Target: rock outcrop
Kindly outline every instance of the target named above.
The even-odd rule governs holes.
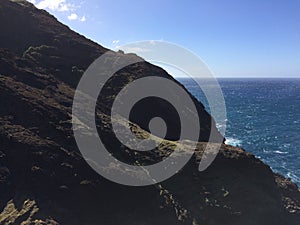
[[[191,96],[197,107],[201,125],[201,132],[196,153],[186,166],[172,178],[160,184],[144,187],[129,187],[116,184],[105,179],[92,170],[83,159],[78,149],[73,135],[71,119],[72,103],[75,89],[83,73],[92,62],[108,50],[99,45],[72,31],[45,11],[36,9],[33,5],[25,1],[0,0],[0,95],[1,99],[0,116],[0,224],[66,224],[70,225],[93,224],[211,224],[250,225],[254,224],[291,225],[298,225],[300,220],[300,193],[297,186],[288,179],[273,173],[271,169],[254,156],[239,148],[223,145],[215,161],[205,172],[198,172],[198,166],[211,129],[216,130],[214,122],[201,103]],[[160,76],[176,82],[167,72],[146,62],[141,62],[121,70],[110,80],[100,98],[98,108],[97,119],[103,139],[117,158],[126,161],[138,160],[147,162],[159,160],[167,155],[176,141],[176,116],[163,102],[145,103],[141,107],[149,113],[149,118],[152,114],[165,113],[171,127],[164,145],[156,151],[160,154],[143,154],[121,149],[112,132],[109,116],[109,107],[112,103],[114,95],[132,80],[147,76]],[[147,122],[137,113],[130,122],[137,126],[141,135],[147,135]],[[114,53],[124,57],[133,57],[122,53]],[[183,147],[190,148],[189,141]]]

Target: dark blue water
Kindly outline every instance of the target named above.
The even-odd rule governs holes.
[[[227,127],[225,136],[228,144],[239,146],[254,154],[269,165],[274,171],[289,177],[300,186],[300,79],[218,79],[219,83],[225,99],[227,112]],[[177,79],[196,97],[204,104],[209,112],[209,106],[205,97],[199,88],[193,80],[188,78]]]

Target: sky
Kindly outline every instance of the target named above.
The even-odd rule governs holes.
[[[200,57],[208,66],[216,77],[300,77],[300,0],[187,0],[183,1],[177,0],[153,0],[149,1],[139,0],[132,0],[128,1],[118,0],[29,0],[39,8],[46,10],[72,29],[108,48],[115,49],[119,46],[138,41],[151,40],[165,41],[177,44],[190,50]]]

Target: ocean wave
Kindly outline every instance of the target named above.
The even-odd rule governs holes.
[[[234,138],[229,137],[227,138],[226,139],[225,144],[235,146],[241,146],[242,142],[241,140]]]
[[[289,152],[284,152],[277,150],[275,151],[274,152],[274,153],[281,154],[287,154]]]
[[[287,175],[287,177],[291,178],[292,181],[299,183],[300,182],[300,178],[296,175],[290,172],[288,172]]]

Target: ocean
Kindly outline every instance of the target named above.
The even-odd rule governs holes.
[[[241,147],[255,155],[270,166],[273,171],[281,174],[292,179],[300,188],[300,79],[276,79],[258,78],[260,79],[246,78],[241,79],[233,78],[223,78],[218,80],[223,93],[226,105],[227,115],[227,123],[225,136],[227,140],[226,143],[232,145]],[[208,111],[210,111],[209,106],[204,94],[195,82],[189,78],[178,78],[178,81],[184,85],[197,99],[203,103]]]

